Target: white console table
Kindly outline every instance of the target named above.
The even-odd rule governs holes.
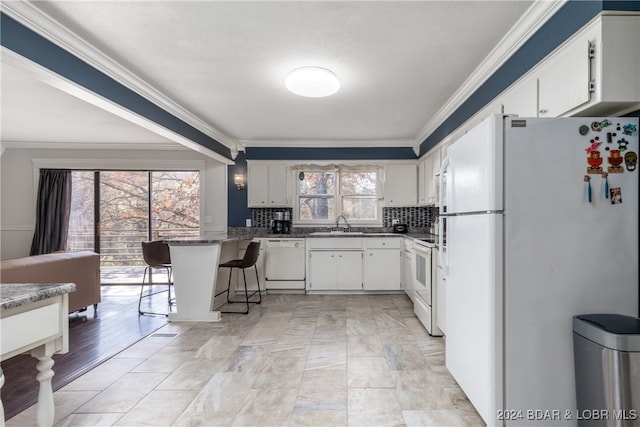
[[[31,351],[31,355],[38,360],[36,367],[38,372],[36,378],[40,384],[36,411],[38,426],[52,427],[54,419],[54,404],[51,380],[54,374],[52,354],[68,352],[68,293],[75,291],[76,285],[72,283],[48,283],[46,284],[0,284],[0,360],[4,360],[27,351]],[[0,426],[4,427],[4,409],[0,400]],[[4,383],[4,376],[0,371],[0,388]]]

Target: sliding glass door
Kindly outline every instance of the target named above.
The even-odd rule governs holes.
[[[93,250],[101,254],[101,280],[103,284],[126,283],[137,283],[141,282],[144,265],[141,250],[141,241],[170,237],[196,235],[200,234],[200,216],[199,173],[195,171],[75,171],[73,175],[72,208],[69,235],[69,250]]]

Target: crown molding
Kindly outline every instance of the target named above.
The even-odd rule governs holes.
[[[32,162],[34,169],[52,168],[71,169],[88,169],[93,170],[113,168],[116,164],[118,169],[128,170],[145,169],[162,169],[185,170],[197,170],[204,171],[206,167],[205,161],[196,159],[192,160],[172,159],[142,159],[120,158],[74,158],[70,159],[64,158],[32,158]]]
[[[69,30],[30,2],[23,0],[2,3],[1,11],[31,30],[57,45],[126,87],[222,144],[233,150],[237,141],[193,114],[105,54]]]
[[[382,147],[412,147],[414,139],[374,139],[370,140],[328,139],[302,140],[293,139],[289,140],[285,139],[253,139],[251,140],[239,140],[243,147],[289,147],[316,148],[320,147],[325,148],[359,148]]]
[[[414,150],[418,151],[422,142],[432,133],[450,116],[530,38],[537,31],[569,0],[536,0],[489,54],[443,106],[426,124],[416,136],[413,143]]]
[[[104,142],[97,142],[93,143],[81,142],[74,142],[54,141],[50,142],[34,141],[1,141],[2,149],[27,149],[80,150],[143,150],[147,151],[151,150],[156,151],[191,151],[179,144],[165,143],[137,143],[139,142],[128,143],[116,142],[118,143]]]

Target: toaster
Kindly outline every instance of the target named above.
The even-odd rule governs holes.
[[[408,228],[407,224],[394,224],[393,227],[393,232],[396,233],[407,233],[408,229]]]

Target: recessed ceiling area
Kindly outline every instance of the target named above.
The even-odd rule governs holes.
[[[206,125],[240,143],[252,146],[273,146],[313,142],[314,146],[362,146],[363,141],[385,146],[412,146],[427,122],[441,109],[534,2],[530,1],[122,1],[53,1],[31,3],[38,9],[139,78]],[[124,142],[161,143],[170,142],[144,129],[126,128],[110,113],[82,112],[97,108],[35,81],[24,84],[2,63],[2,140],[44,140],[106,143],[114,139]],[[287,91],[283,81],[293,69],[312,64],[333,71],[340,81],[340,91],[326,98],[304,98]],[[35,121],[42,124],[41,131],[28,127]],[[80,126],[75,118],[89,115],[81,121],[92,126]]]

